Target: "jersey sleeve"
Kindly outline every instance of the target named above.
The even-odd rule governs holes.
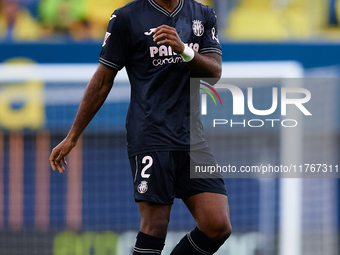
[[[131,50],[131,40],[129,30],[122,14],[116,11],[111,16],[107,31],[105,35],[100,56],[99,62],[104,65],[108,67],[119,71],[126,65],[129,58],[129,53]]]
[[[213,9],[209,7],[208,18],[208,19],[205,26],[205,31],[203,35],[201,46],[199,53],[203,54],[210,53],[216,53],[220,55],[222,55],[222,50],[218,37],[217,17]]]

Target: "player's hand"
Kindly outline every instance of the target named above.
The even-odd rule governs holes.
[[[185,49],[184,44],[181,40],[175,28],[166,25],[162,25],[162,26],[157,27],[154,32],[155,33],[153,37],[155,42],[157,42],[158,45],[162,45],[166,44],[171,46],[173,52],[175,52],[179,54],[183,53],[184,49]]]
[[[58,172],[60,173],[64,173],[62,172],[66,170],[65,169],[64,165],[67,166],[67,162],[65,158],[66,154],[67,156],[73,148],[76,144],[77,143],[72,142],[68,139],[67,138],[65,139],[53,149],[49,158],[50,164],[54,172],[56,170],[60,171]]]

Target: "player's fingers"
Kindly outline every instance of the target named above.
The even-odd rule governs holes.
[[[55,160],[58,162],[64,161],[65,159],[65,154],[62,152],[60,152],[58,156],[58,158],[57,156]]]
[[[56,167],[54,161],[50,161],[50,164],[53,171],[57,170],[56,169]]]
[[[167,40],[171,42],[176,42],[178,41],[176,36],[174,35],[163,33],[158,36],[154,38],[155,43],[156,41]]]
[[[57,162],[56,165],[56,167],[59,173],[63,173],[63,172],[65,169],[61,162]]]
[[[159,34],[155,36],[154,35],[154,40],[155,42],[161,39],[167,39],[171,36],[170,35],[166,33],[162,33],[160,34]]]
[[[160,39],[160,38],[164,38],[169,34],[164,31],[161,31],[157,33],[155,35],[154,33],[153,40],[156,41]]]
[[[49,160],[51,161],[55,159],[57,154],[59,153],[54,149],[53,149],[50,155]]]
[[[173,36],[177,36],[177,32],[175,31],[174,31],[167,29],[163,29],[154,34],[154,37],[156,37],[160,35],[161,34],[165,34]]]
[[[54,172],[56,169],[56,164],[55,159],[57,158],[58,154],[58,152],[54,150],[53,150],[49,158],[49,161],[51,166]]]
[[[159,28],[157,31],[157,28],[154,32],[154,36],[153,36],[154,38],[158,36],[163,33],[169,34],[173,34],[173,35],[177,34],[177,32],[174,28],[168,27],[162,27],[164,28]]]
[[[62,160],[65,166],[67,166],[67,162],[65,156]]]
[[[61,163],[57,168],[58,168],[59,173],[62,174],[65,169],[62,165]]]
[[[171,40],[167,39],[163,39],[165,40],[162,40],[158,42],[157,41],[157,45],[165,45],[166,44],[171,45]]]
[[[53,171],[58,170],[61,174],[62,172],[64,167],[62,166],[60,156],[61,158],[61,154],[58,152],[54,150],[54,152],[53,150],[49,159],[50,163],[51,166]]]
[[[184,49],[184,45],[182,41],[180,41],[173,39],[169,40],[171,39],[165,39],[160,41],[159,42],[158,40],[157,45],[170,45],[172,49],[172,51],[177,53],[178,54],[182,53]]]
[[[154,33],[156,33],[161,30],[164,29],[171,29],[173,28],[167,25],[162,25],[158,27],[154,30]]]

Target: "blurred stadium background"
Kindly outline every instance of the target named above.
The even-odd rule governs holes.
[[[138,207],[133,201],[132,178],[126,152],[124,123],[129,100],[129,85],[124,73],[120,74],[107,101],[85,132],[76,148],[68,157],[69,167],[63,175],[51,171],[48,162],[49,151],[64,137],[70,127],[85,87],[96,67],[108,19],[112,11],[130,1],[120,0],[0,0],[0,255],[35,255],[130,254],[139,225]],[[312,84],[313,110],[321,118],[305,123],[301,144],[303,160],[337,165],[339,161],[340,123],[339,87],[340,65],[340,0],[208,0],[203,2],[215,8],[219,18],[219,36],[223,47],[224,77],[248,76],[284,78],[326,78]],[[218,254],[243,255],[339,255],[340,226],[339,179],[306,179],[287,181],[280,179],[226,179],[234,233]],[[283,161],[282,145],[285,141],[282,130],[278,129],[263,132],[238,129],[229,130],[227,157],[232,164],[256,165],[261,159],[274,164]],[[176,201],[171,217],[167,242],[164,254],[168,254],[183,234],[192,229],[195,223],[181,201]],[[256,102],[265,106],[271,95],[264,86]],[[212,140],[219,138],[220,133],[207,129],[207,137]]]

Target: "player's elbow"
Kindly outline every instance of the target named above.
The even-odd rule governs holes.
[[[206,73],[206,78],[209,78],[210,82],[211,85],[215,85],[221,78],[222,74],[222,70],[221,65],[217,64],[213,66],[208,70],[210,71]]]
[[[204,56],[207,56],[209,60],[208,64],[206,67],[207,75],[208,77],[206,78],[211,78],[216,80],[216,84],[218,82],[221,77],[222,73],[222,58],[220,55],[214,54],[207,54]]]
[[[211,74],[209,78],[208,76],[209,80],[209,82],[212,86],[213,85],[217,84],[220,79],[221,79],[221,75],[222,73],[221,69],[217,70],[214,70]]]
[[[222,73],[222,69],[220,68],[216,68],[212,74],[212,77],[210,78],[217,79],[217,83],[218,81],[219,80],[220,80]]]

